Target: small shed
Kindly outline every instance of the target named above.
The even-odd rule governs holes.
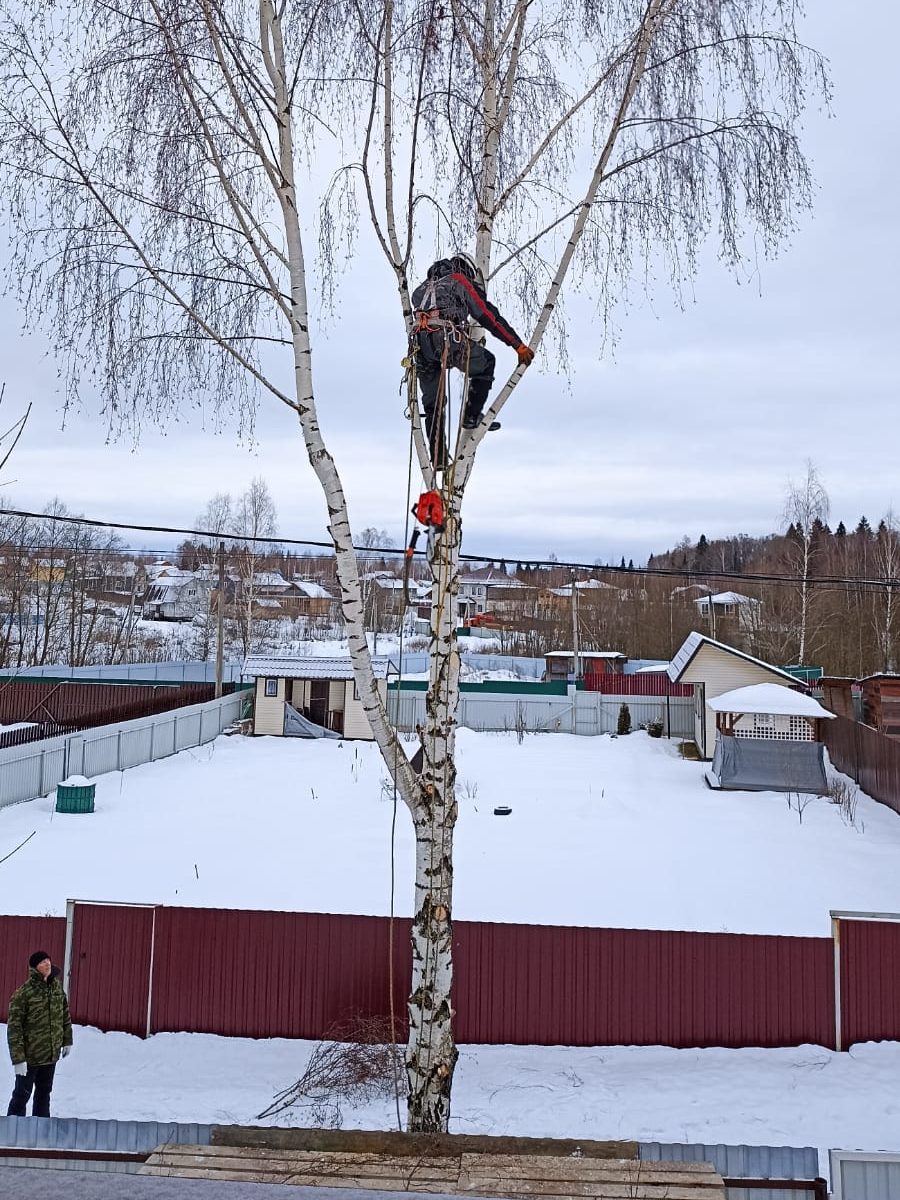
[[[707,702],[712,698],[737,688],[759,683],[777,683],[803,690],[803,686],[787,672],[724,643],[715,640],[695,631],[689,634],[667,668],[671,681],[694,685],[694,739],[702,759],[711,758],[715,741],[716,723],[715,714]]]
[[[835,717],[811,697],[780,684],[764,683],[736,689],[709,699],[708,706],[716,715],[716,744],[711,768],[705,774],[711,787],[733,790],[770,790],[824,794],[827,790],[821,722]]]
[[[878,673],[859,680],[862,694],[862,721],[889,737],[900,738],[900,674]]]
[[[337,657],[255,655],[247,657],[242,670],[243,677],[255,680],[254,733],[281,736],[324,736],[328,730],[349,739],[372,740],[373,735],[356,688],[349,656]],[[388,658],[373,658],[372,664],[379,692],[386,701],[386,681],[390,665]]]
[[[818,681],[822,691],[822,700],[824,707],[836,715],[853,720],[857,719],[854,700],[855,680],[848,677],[823,677]]]
[[[579,675],[611,673],[622,674],[628,659],[625,654],[617,651],[609,651],[583,650],[578,653]],[[547,681],[566,680],[574,671],[574,652],[567,650],[549,651],[545,656],[545,677]]]

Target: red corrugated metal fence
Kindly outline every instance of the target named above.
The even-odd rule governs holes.
[[[27,728],[9,730],[0,734],[0,747],[24,744],[63,733],[151,715],[208,701],[214,698],[214,684],[198,683],[177,684],[91,683],[9,679],[0,681],[0,725],[28,722]],[[225,693],[234,691],[234,683],[225,684]]]
[[[9,999],[18,986],[25,982],[29,974],[28,959],[35,950],[46,950],[53,960],[62,966],[64,953],[66,921],[61,917],[9,916],[0,916],[0,1021],[6,1021]]]
[[[845,1049],[854,1043],[875,1040],[900,1040],[900,923],[892,921],[858,921],[840,919],[841,1047]]]
[[[75,1020],[108,1031],[121,1031],[143,1036],[150,1032],[147,1020],[154,922],[157,909],[151,906],[96,905],[77,902],[73,924],[69,986],[70,1007]]]
[[[781,1046],[807,1043],[834,1044],[833,952],[830,939],[661,931],[522,926],[456,923],[456,1035],[461,1042],[570,1045]]]
[[[460,1043],[597,1045],[746,1046],[835,1045],[834,945],[831,939],[713,933],[601,929],[457,922],[455,926],[455,1032]],[[135,1033],[182,1030],[238,1036],[319,1038],[351,1016],[386,1018],[389,1012],[389,924],[386,918],[318,914],[87,904],[72,906],[70,1000],[76,1022]],[[841,920],[841,1011],[844,1048],[859,1040],[900,1038],[900,923]],[[63,918],[0,917],[0,1005],[27,976],[27,955],[42,947],[61,963],[66,926]],[[394,1002],[396,1015],[404,1022],[410,963],[407,920],[397,919],[394,929]]]
[[[152,1026],[155,1031],[191,1030],[239,1036],[316,1038],[353,1015],[388,1016],[390,1010],[388,944],[389,922],[383,918],[301,913],[159,908],[157,918],[153,973]],[[394,931],[395,1015],[404,1031],[411,962],[407,922],[397,921]]]
[[[628,675],[616,673],[585,673],[584,678],[584,690],[603,693],[610,695],[627,695],[651,697],[689,697],[693,695],[693,684],[672,683],[665,671]]]
[[[834,1042],[832,944],[829,939],[511,925],[457,922],[454,929],[456,1034],[460,1042],[579,1045],[634,1044],[768,1046]],[[186,1030],[240,1036],[317,1038],[352,1015],[387,1017],[389,1010],[388,920],[374,917],[179,908],[133,908],[80,904],[75,906],[71,984],[73,1013],[83,1022],[135,1032],[152,1031]],[[394,1000],[396,1016],[404,1018],[410,967],[407,921],[397,920],[394,932]]]

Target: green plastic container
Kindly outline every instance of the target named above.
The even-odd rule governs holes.
[[[87,782],[71,783],[64,781],[57,785],[55,810],[60,813],[94,813],[95,784]]]

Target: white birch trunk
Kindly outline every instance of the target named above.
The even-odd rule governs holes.
[[[458,574],[461,531],[459,512],[461,494],[450,486],[445,531],[436,538],[430,558],[432,575],[431,646],[430,673],[423,738],[423,765],[419,801],[412,809],[416,840],[415,901],[412,934],[413,969],[409,1008],[409,1036],[407,1052],[408,1102],[408,1129],[422,1132],[448,1132],[452,1080],[458,1054],[453,1037],[451,992],[453,976],[452,931],[453,836],[457,817],[455,794],[455,734],[459,687],[459,657],[456,638]]]

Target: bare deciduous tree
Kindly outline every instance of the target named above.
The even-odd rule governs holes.
[[[816,525],[827,523],[830,507],[828,494],[812,461],[807,459],[805,476],[799,484],[789,482],[783,514],[785,525],[793,528],[793,534],[787,539],[788,555],[793,572],[800,576],[799,611],[797,634],[797,662],[802,665],[806,662],[808,629],[811,609],[816,594],[811,590],[809,582],[815,566],[816,548],[814,535]]]
[[[452,902],[456,709],[460,663],[455,638],[462,502],[485,427],[459,433],[453,469],[442,480],[447,529],[432,545],[432,650],[421,772],[415,770],[391,727],[376,685],[365,638],[364,612],[342,481],[318,427],[304,232],[318,217],[320,196],[304,169],[338,130],[350,154],[324,199],[321,247],[326,281],[334,282],[338,250],[353,232],[357,180],[368,222],[393,272],[406,331],[410,331],[412,253],[474,244],[479,266],[493,287],[519,299],[537,348],[548,331],[564,351],[563,287],[585,286],[606,316],[636,278],[665,277],[677,290],[695,271],[702,242],[716,232],[722,258],[737,269],[748,246],[773,252],[809,199],[809,177],[796,132],[810,82],[824,83],[820,61],[796,39],[794,0],[617,0],[559,5],[548,0],[260,0],[253,6],[233,0],[79,0],[24,12],[14,0],[0,0],[0,138],[4,194],[16,236],[12,267],[25,305],[46,315],[75,392],[90,361],[111,423],[126,428],[180,408],[184,394],[235,407],[243,425],[251,424],[260,392],[291,409],[325,496],[342,606],[359,693],[380,750],[415,823],[416,867],[408,1071],[410,1128],[446,1130],[456,1053],[452,1028]],[[498,392],[490,415],[496,415],[523,375],[519,366]],[[417,451],[427,479],[427,451],[413,404]]]

